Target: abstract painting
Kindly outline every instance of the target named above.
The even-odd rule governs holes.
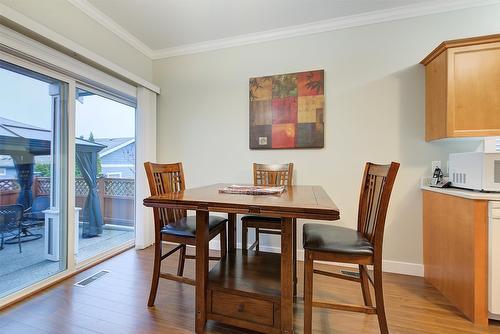
[[[250,149],[280,149],[303,148],[322,148],[324,144],[324,70],[319,70],[253,78],[249,79],[250,119]]]

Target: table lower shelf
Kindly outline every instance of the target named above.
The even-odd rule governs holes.
[[[224,323],[264,333],[280,333],[280,317],[281,287],[280,283],[281,261],[280,254],[250,251],[246,255],[240,250],[230,253],[211,270],[209,274],[207,313],[207,318]]]

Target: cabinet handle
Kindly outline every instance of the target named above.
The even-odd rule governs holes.
[[[244,304],[239,304],[238,307],[238,312],[243,312],[244,310]]]

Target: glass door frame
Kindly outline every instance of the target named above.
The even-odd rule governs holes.
[[[128,241],[118,246],[114,247],[94,256],[79,262],[76,261],[74,240],[72,250],[73,260],[75,263],[75,268],[79,270],[101,261],[128,249],[135,246],[135,236],[137,217],[137,213],[134,205],[134,239]],[[110,93],[103,90],[81,82],[77,80],[74,93],[76,99],[76,89],[81,89],[87,91],[104,98],[135,108],[134,138],[137,138],[137,103]],[[73,154],[75,154],[75,143],[74,143],[76,136],[75,132],[76,108],[76,104],[74,99],[73,104],[73,116],[72,120],[73,124],[71,126],[73,130]],[[71,181],[73,185],[73,192],[68,194],[73,200],[73,211],[75,211],[75,195],[74,191],[75,179],[74,170],[73,172]],[[75,219],[73,214],[73,234],[77,239],[75,228]],[[134,161],[134,168],[137,168],[137,154],[135,154]],[[134,181],[135,187],[137,187],[137,171],[135,172]],[[75,156],[73,155],[70,161],[73,165],[73,171],[74,167]],[[135,203],[137,193],[135,191],[134,196],[134,201]]]
[[[67,103],[75,99],[75,80],[68,76],[9,54],[0,50],[0,60],[55,79],[60,81],[66,84],[68,88],[67,95],[65,122],[70,124],[61,123],[61,120],[53,120],[52,124],[66,127],[66,131],[59,131],[58,136],[58,144],[56,148],[60,148],[61,143],[68,145],[67,149],[66,172],[69,175],[59,175],[59,177],[64,177],[67,181],[66,190],[71,191],[75,188],[70,177],[74,172],[74,164],[70,163],[71,159],[74,155],[74,129],[71,125],[71,120],[74,119],[74,103]],[[54,282],[59,281],[75,271],[74,259],[70,250],[74,248],[74,242],[70,237],[73,228],[70,222],[73,214],[74,217],[74,201],[69,197],[60,201],[60,205],[66,204],[66,208],[61,208],[64,216],[59,218],[67,224],[61,232],[67,234],[66,239],[66,254],[60,257],[66,260],[66,269],[59,272],[27,287],[21,289],[7,296],[0,299],[0,306],[11,303],[22,297],[32,293]],[[65,196],[64,189],[59,196]],[[52,117],[56,116],[54,110],[52,110]]]
[[[62,131],[59,136],[65,135],[66,138],[59,138],[59,142],[65,142],[67,146],[66,177],[67,182],[66,193],[62,192],[61,196],[66,195],[66,199],[62,203],[66,202],[65,215],[66,228],[62,230],[66,234],[66,253],[64,257],[67,261],[65,269],[51,276],[0,299],[0,309],[16,302],[47,287],[78,273],[86,268],[96,264],[121,252],[129,249],[133,247],[135,243],[135,239],[121,246],[111,249],[96,256],[76,264],[75,249],[75,175],[75,126],[76,90],[77,86],[84,89],[88,89],[89,85],[80,82],[76,79],[72,77],[46,67],[13,55],[0,49],[0,60],[7,62],[58,80],[66,84],[68,88],[67,97],[66,119],[64,123],[59,123],[62,127],[66,127],[66,132]],[[117,94],[107,94],[105,90],[101,89],[96,89],[105,97],[113,97],[114,100],[131,105],[132,102],[127,98],[120,99]],[[137,104],[135,101],[135,138],[137,138]],[[134,215],[135,222],[137,222],[137,211]],[[123,96],[129,96],[125,92]],[[114,91],[111,87],[109,91]],[[137,181],[137,174],[135,178]]]

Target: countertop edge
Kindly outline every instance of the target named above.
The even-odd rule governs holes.
[[[474,191],[470,190],[451,188],[437,188],[423,185],[419,188],[422,190],[445,194],[447,195],[460,197],[475,200],[500,201],[500,193],[487,193]]]

